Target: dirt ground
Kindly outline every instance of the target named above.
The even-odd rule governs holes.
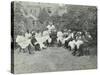
[[[52,48],[48,48],[44,50],[35,52],[34,54],[22,53],[24,52],[18,53],[18,50],[15,50],[14,55],[14,72],[17,73],[29,73],[44,72],[59,71],[75,70],[91,69],[96,69],[97,67],[97,57],[95,56],[83,56],[79,57],[71,55],[71,52],[66,49],[62,48],[54,47],[50,47]]]

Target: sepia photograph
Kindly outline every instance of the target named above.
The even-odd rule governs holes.
[[[74,5],[69,4],[51,3],[32,2],[20,1],[15,1],[11,2],[11,73],[17,74],[30,73],[52,72],[63,71],[83,70],[93,69],[97,69],[97,22],[97,8],[96,6]]]

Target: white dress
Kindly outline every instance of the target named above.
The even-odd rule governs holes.
[[[23,49],[27,47],[31,42],[31,39],[28,38],[32,36],[31,35],[26,33],[25,36],[25,37],[21,35],[18,35],[16,39],[16,41],[21,48]]]
[[[57,42],[61,41],[62,43],[63,41],[63,34],[60,30],[58,33],[57,31]]]
[[[39,44],[41,49],[44,48],[45,48],[45,47],[44,43],[43,45],[44,39],[40,31],[39,33],[36,33],[35,36],[36,39],[38,44]]]
[[[75,47],[75,43],[76,44],[75,40],[71,41],[68,43],[68,46],[72,47],[71,48],[72,51]]]
[[[44,43],[47,39],[50,44],[51,40],[51,37],[50,39],[49,32],[48,31],[44,31],[43,34],[42,39]]]
[[[85,43],[81,40],[77,40],[77,42],[75,42],[75,43],[77,47],[78,50],[80,46],[81,45]]]

